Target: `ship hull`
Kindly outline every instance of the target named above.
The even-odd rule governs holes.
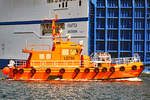
[[[33,68],[17,68],[17,72],[14,73],[13,69],[11,69],[9,76],[9,78],[16,80],[50,80],[57,79],[74,80],[101,80],[118,79],[125,78],[138,77],[140,75],[144,68],[140,66],[143,66],[139,64],[136,69],[133,69],[132,67],[134,64],[128,66],[127,67],[126,65],[125,70],[121,71],[120,68],[121,67],[115,67],[115,70],[113,71],[110,70],[110,67],[105,67],[107,69],[107,71],[103,71],[103,69],[104,67],[96,68],[87,68],[71,67],[72,68],[66,67],[60,67],[62,68],[54,67],[45,67],[41,68],[41,67],[34,68],[36,71],[35,73],[31,72],[31,71]],[[20,73],[20,69],[22,69],[24,70],[23,73]],[[50,69],[50,71],[48,72],[45,71],[48,69]],[[78,71],[74,71],[77,69],[78,69]],[[60,70],[65,69],[62,71]],[[87,70],[88,69],[88,71],[84,71]]]

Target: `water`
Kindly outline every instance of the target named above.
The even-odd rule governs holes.
[[[54,81],[16,81],[4,80],[0,80],[0,100],[150,100],[150,77],[146,76],[147,77],[142,77],[140,78],[144,81],[140,82],[111,82],[91,81],[81,81],[83,82],[77,81],[58,81],[60,80]],[[0,71],[0,78],[4,78],[4,77]]]

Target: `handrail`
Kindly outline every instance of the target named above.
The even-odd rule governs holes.
[[[18,67],[26,67],[27,63],[27,61],[15,61],[15,66]]]
[[[41,47],[43,49],[41,50],[46,50],[46,49],[50,50],[51,46],[50,48],[50,45],[44,44],[40,45],[36,44],[38,45],[31,44],[33,45],[30,45],[31,50],[35,50],[34,46],[35,47]],[[44,49],[44,47],[45,47],[45,48]],[[46,48],[47,47],[49,48]]]
[[[124,58],[115,58],[111,60],[105,61],[100,60],[96,59],[92,60],[94,61],[84,60],[53,60],[45,61],[37,60],[33,60],[30,62],[30,66],[46,67],[74,67],[89,66],[90,64],[97,63],[112,63],[116,64],[123,63],[129,63],[140,62],[140,58],[138,57],[126,57]],[[27,67],[27,61],[15,61],[15,66],[18,67]]]
[[[113,59],[113,63],[129,63],[140,62],[140,58],[138,57],[127,57],[123,58],[115,58]]]
[[[117,58],[109,59],[104,61],[98,58],[93,59],[92,62],[99,63],[116,63],[114,64],[119,63],[129,63],[140,62],[140,58],[138,57],[125,57],[123,58]]]
[[[34,66],[35,68],[35,66],[42,67],[80,67],[84,65],[85,66],[90,66],[88,65],[92,62],[88,60],[82,60],[84,61],[80,60],[53,60],[45,61],[37,60],[33,60],[30,62],[30,66]],[[15,61],[15,66],[18,67],[27,67],[27,61]]]

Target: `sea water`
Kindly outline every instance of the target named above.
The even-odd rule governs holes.
[[[22,81],[6,80],[2,80],[4,77],[0,71],[0,100],[150,100],[150,78],[149,76],[143,77],[139,77],[140,81],[136,80],[128,81],[104,81],[106,82],[100,81],[71,81],[63,80],[43,81]]]

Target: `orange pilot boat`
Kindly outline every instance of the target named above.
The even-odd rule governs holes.
[[[138,77],[142,71],[143,71],[144,67],[138,56],[136,55],[133,57],[120,58],[114,59],[112,61],[110,54],[106,53],[95,53],[91,54],[91,56],[82,55],[82,50],[83,46],[82,43],[74,43],[70,41],[70,36],[68,36],[67,40],[65,41],[64,42],[61,38],[61,33],[56,33],[56,30],[55,21],[57,21],[57,18],[49,21],[52,21],[52,25],[53,33],[52,31],[53,39],[53,43],[52,50],[38,50],[38,51],[33,48],[36,46],[48,46],[46,45],[31,45],[31,49],[28,50],[26,46],[23,50],[24,53],[29,53],[29,58],[25,61],[15,61],[11,60],[7,67],[5,67],[2,71],[4,75],[8,75],[8,78],[16,80],[51,80],[59,78],[59,79],[74,80],[80,80],[84,79],[89,80],[101,80],[118,79],[125,78]]]

